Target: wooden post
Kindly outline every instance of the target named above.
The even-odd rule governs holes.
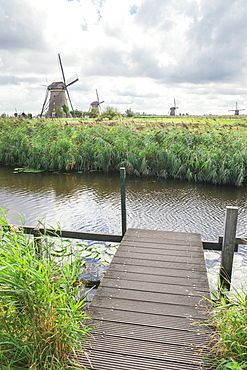
[[[41,235],[38,228],[34,228],[33,230],[34,242],[35,250],[38,257],[39,255],[39,258],[42,254],[42,250]]]
[[[223,289],[230,290],[231,279],[232,273],[233,258],[234,256],[235,242],[237,222],[238,211],[238,207],[226,207],[225,226],[224,234],[223,239],[221,256],[220,277],[220,282],[219,289],[221,290]]]
[[[122,235],[123,237],[126,231],[126,174],[125,167],[121,167],[120,170],[120,175],[121,193],[121,203],[122,227]]]

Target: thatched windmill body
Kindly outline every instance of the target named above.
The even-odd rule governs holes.
[[[234,111],[235,112],[234,115],[239,115],[239,111],[244,110],[246,109],[238,109],[237,105],[237,101],[236,103],[236,108],[233,110],[227,110],[230,111]]]
[[[78,77],[76,75],[72,77],[66,82],[60,54],[58,54],[59,63],[62,73],[63,81],[55,82],[51,83],[47,88],[44,102],[42,108],[41,113],[41,117],[45,111],[47,114],[48,118],[57,117],[58,112],[62,112],[62,116],[67,116],[63,110],[63,105],[69,106],[67,99],[68,98],[72,111],[74,111],[70,96],[67,88],[77,81],[78,81]],[[49,101],[48,99],[49,96]]]
[[[99,112],[100,110],[100,104],[104,103],[104,101],[99,102],[101,101],[99,101],[99,96],[96,88],[96,94],[97,100],[92,102],[90,105],[90,110],[92,110],[94,108],[98,110]]]
[[[174,106],[172,107],[170,107],[170,116],[175,116],[176,114],[176,109],[178,109],[177,105],[176,107],[176,102],[174,97]]]

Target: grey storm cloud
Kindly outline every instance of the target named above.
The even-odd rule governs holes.
[[[234,79],[240,75],[243,67],[245,67],[244,56],[247,50],[243,41],[247,36],[247,9],[245,3],[241,0],[237,0],[233,2],[229,0],[217,1],[219,2],[204,0],[201,6],[201,10],[198,18],[193,21],[188,30],[186,35],[189,47],[185,56],[184,60],[180,60],[178,67],[183,67],[183,73],[177,74],[178,81],[182,81],[184,77],[195,83],[206,81],[226,81]]]
[[[0,85],[6,85],[10,84],[15,85],[20,85],[21,81],[21,79],[14,76],[0,76]]]
[[[160,51],[165,48],[169,55],[169,51],[166,47],[173,35],[173,29],[180,20],[179,16],[184,15],[188,20],[188,28],[185,32],[185,46],[181,44],[180,39],[176,40],[177,49],[183,46],[183,52],[175,56],[175,63],[162,68],[155,64],[155,60],[147,54],[133,51],[133,57],[139,65],[139,71],[143,71],[147,75],[152,78],[169,83],[174,82],[187,83],[185,82],[195,83],[215,81],[228,81],[240,76],[244,72],[245,64],[245,57],[247,49],[244,42],[247,36],[247,8],[244,0],[235,0],[234,2],[230,0],[203,0],[199,2],[167,0],[153,0],[150,7],[150,0],[146,0],[138,10],[136,16],[136,21],[142,26],[144,30],[153,29],[159,33],[161,42]],[[138,62],[138,53],[141,57]],[[172,50],[170,55],[173,56]]]
[[[40,49],[44,48],[45,43],[41,31],[44,26],[42,16],[41,14],[37,14],[34,9],[27,5],[25,0],[14,0],[8,1],[4,0],[0,0],[0,48],[3,50],[11,50],[39,48]]]

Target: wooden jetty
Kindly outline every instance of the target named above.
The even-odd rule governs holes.
[[[96,325],[92,332],[93,337],[81,361],[88,369],[97,370],[174,370],[195,370],[209,368],[209,365],[200,365],[204,355],[208,353],[209,327],[206,325],[209,311],[208,302],[204,297],[209,297],[209,290],[201,238],[200,234],[176,232],[133,229],[128,229],[124,236],[116,254],[101,283],[87,313],[92,320],[92,326]]]

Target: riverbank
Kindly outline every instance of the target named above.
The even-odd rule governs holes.
[[[117,172],[121,166],[125,166],[127,173],[136,176],[150,176],[186,180],[196,182],[207,182],[215,184],[229,184],[241,186],[247,177],[247,152],[246,148],[247,134],[247,120],[246,116],[230,117],[166,117],[130,119],[124,118],[118,121],[96,121],[80,119],[23,119],[9,118],[0,120],[0,160],[1,164],[47,171],[90,171],[99,170],[105,172]]]

